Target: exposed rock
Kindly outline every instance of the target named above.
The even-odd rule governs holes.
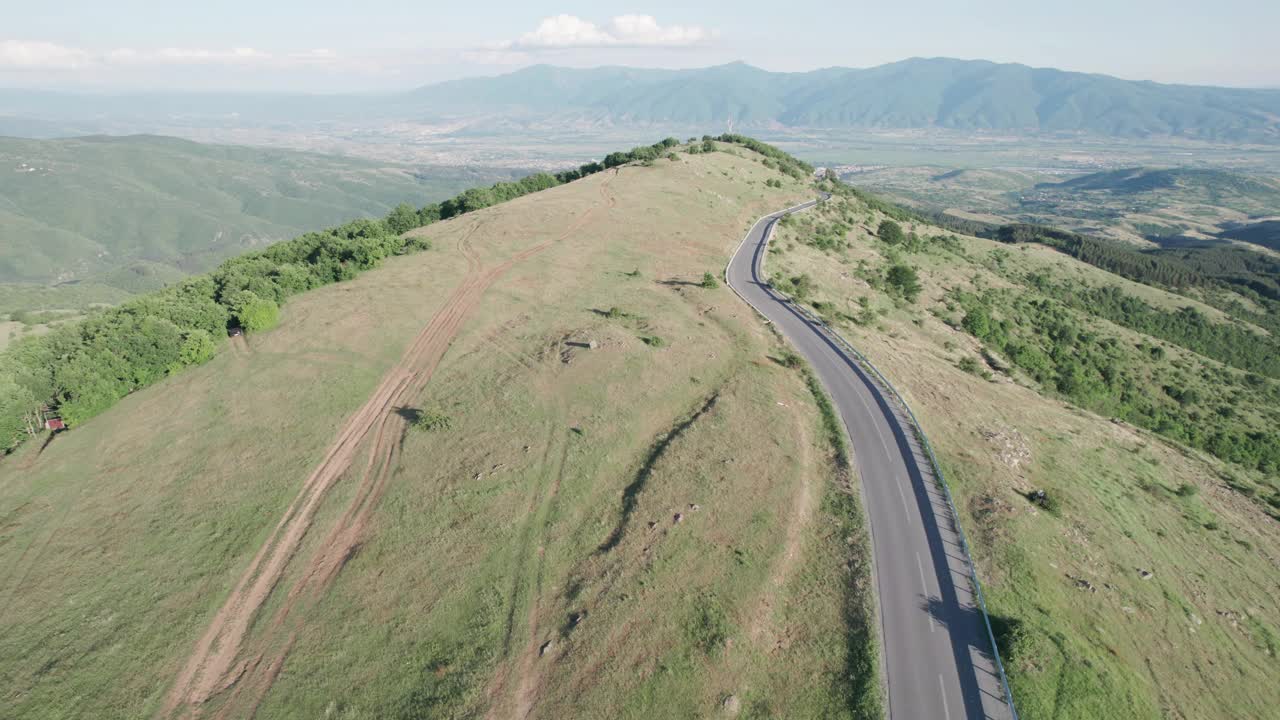
[[[1149,580],[1154,576],[1154,572],[1144,569],[1138,569],[1139,576],[1144,580]]]
[[[683,519],[683,515],[680,513],[676,513],[673,518],[673,523],[677,524],[681,523]]]
[[[1097,590],[1095,586],[1093,586],[1091,582],[1086,579],[1068,575],[1067,577],[1072,580],[1078,589],[1082,590],[1086,590],[1090,592],[1096,592]]]
[[[544,656],[551,651],[554,645],[554,639],[546,641],[540,648],[539,653],[540,656]]]
[[[696,511],[700,510],[700,505],[699,505],[695,503],[689,505],[689,509],[692,511]]]
[[[722,702],[721,708],[727,715],[736,716],[740,711],[740,700],[734,695],[728,695]]]
[[[1032,457],[1028,442],[1021,432],[1013,428],[1003,430],[981,429],[980,433],[982,437],[995,446],[997,459],[1012,469],[1016,469],[1030,464]]]

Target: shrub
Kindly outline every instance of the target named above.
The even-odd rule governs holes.
[[[885,242],[891,245],[902,244],[905,238],[904,233],[900,225],[893,220],[885,219],[880,224],[877,231],[877,236]]]
[[[444,431],[450,429],[452,425],[451,418],[439,411],[431,410],[427,411],[417,412],[410,422],[410,426],[416,430],[426,432]]]
[[[984,339],[990,335],[991,331],[991,319],[987,310],[982,307],[977,307],[966,313],[961,323],[963,328],[972,335],[979,339]]]
[[[910,302],[914,302],[917,298],[922,289],[915,268],[902,264],[895,264],[889,270],[886,276],[886,280],[891,290]]]
[[[710,656],[717,656],[722,651],[732,632],[727,614],[718,602],[713,597],[704,597],[699,599],[692,615],[686,623],[686,636],[697,649]]]
[[[1034,504],[1040,507],[1055,516],[1061,517],[1061,506],[1057,496],[1044,490],[1034,490],[1026,494],[1027,499]]]
[[[806,274],[802,274],[782,281],[780,289],[788,294],[794,299],[798,301],[803,301],[807,299],[815,289],[814,284],[810,276]]]
[[[655,335],[653,336],[641,336],[640,338],[642,342],[651,347],[658,348],[664,347],[666,343],[661,337]]]
[[[700,286],[706,289],[715,289],[719,287],[719,283],[713,274],[709,272],[704,272],[704,274]]]

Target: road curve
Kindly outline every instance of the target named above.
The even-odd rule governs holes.
[[[850,438],[870,527],[881,630],[882,671],[887,693],[887,716],[897,720],[984,718],[999,720],[1012,717],[991,654],[989,636],[969,576],[969,567],[946,497],[937,486],[926,454],[911,429],[905,413],[824,327],[812,321],[766,283],[761,267],[772,226],[783,216],[812,207],[816,200],[763,217],[749,231],[726,269],[727,283],[785,336],[812,367],[837,409]]]

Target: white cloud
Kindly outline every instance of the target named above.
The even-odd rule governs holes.
[[[543,19],[535,30],[522,34],[517,40],[494,44],[490,49],[528,51],[579,48],[642,47],[685,47],[701,44],[717,35],[699,26],[661,26],[653,16],[631,14],[614,17],[603,27],[573,15],[562,14]]]
[[[39,70],[70,70],[85,67],[93,62],[92,54],[80,49],[67,47],[48,42],[0,40],[0,69]]]
[[[637,46],[686,46],[699,44],[708,40],[715,33],[709,32],[698,26],[686,26],[674,25],[661,28],[653,16],[645,15],[623,15],[613,18],[610,24],[611,34],[619,40],[619,44]]]

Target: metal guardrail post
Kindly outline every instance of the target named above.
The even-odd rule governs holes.
[[[935,482],[944,492],[952,518],[953,527],[960,538],[969,570],[969,575],[983,616],[995,663],[999,673],[1007,705],[1014,720],[1019,720],[1004,666],[1000,655],[982,590],[967,538],[963,530],[954,500],[940,465],[922,427],[909,405],[893,385],[868,358],[855,348],[837,331],[824,321],[787,295],[769,285],[770,289],[789,303],[811,322],[824,331],[850,354],[857,362],[870,371],[880,385],[890,393],[893,399],[907,414],[913,432],[926,451],[935,476]],[[778,217],[774,217],[765,229],[762,244],[767,246]],[[789,214],[801,206],[797,206],[780,212]],[[728,266],[726,264],[725,279],[728,285]],[[763,272],[763,255],[759,270]]]

